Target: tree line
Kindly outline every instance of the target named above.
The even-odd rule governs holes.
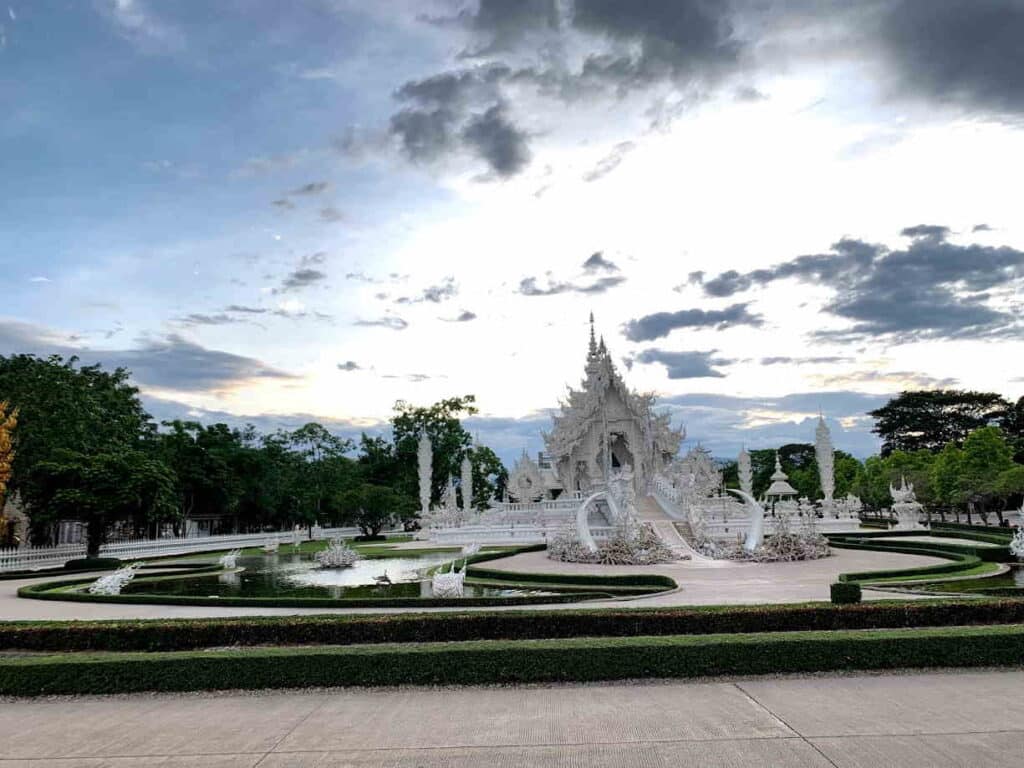
[[[80,366],[76,357],[18,355],[0,358],[0,397],[17,407],[19,416],[8,487],[30,519],[28,536],[34,544],[53,543],[57,521],[76,520],[84,522],[91,556],[112,532],[151,536],[164,531],[182,534],[187,520],[206,519],[214,533],[276,530],[297,525],[357,525],[369,536],[392,524],[415,519],[419,509],[415,454],[420,433],[425,430],[434,445],[432,500],[438,501],[450,475],[459,479],[462,458],[470,456],[474,466],[472,499],[481,507],[502,490],[507,473],[492,449],[475,444],[459,419],[477,412],[473,395],[451,398],[425,408],[397,402],[391,422],[391,437],[362,434],[358,443],[336,435],[319,423],[308,423],[296,429],[262,433],[250,425],[243,427],[178,420],[157,423],[147,413],[126,369],[104,370],[98,365]],[[11,525],[6,530],[11,545]]]

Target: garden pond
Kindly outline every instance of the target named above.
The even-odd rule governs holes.
[[[162,578],[141,578],[128,584],[122,594],[148,594],[211,597],[277,597],[342,599],[357,598],[432,598],[431,583],[427,571],[435,566],[452,561],[458,553],[441,551],[414,555],[366,558],[349,568],[335,569],[321,568],[310,552],[281,552],[274,554],[242,556],[237,559],[238,570],[213,574]],[[464,597],[504,597],[558,595],[557,590],[513,589],[478,585],[466,582]],[[387,575],[390,584],[378,584],[377,578]]]

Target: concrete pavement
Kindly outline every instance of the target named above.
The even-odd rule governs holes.
[[[1024,760],[1024,670],[1012,670],[711,681],[498,688],[397,689],[132,696],[123,697],[0,701],[0,768],[190,766],[201,768],[305,768],[309,766],[395,766],[424,768],[494,766],[585,766],[589,768],[681,765],[942,768],[946,766],[1020,766]]]

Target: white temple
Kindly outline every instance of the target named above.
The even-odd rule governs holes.
[[[450,483],[440,506],[423,515],[423,535],[438,542],[546,542],[572,529],[588,549],[626,526],[644,526],[657,533],[666,546],[682,556],[702,557],[697,551],[707,543],[761,542],[762,534],[770,536],[779,517],[815,516],[816,527],[824,533],[858,528],[859,500],[830,501],[834,487],[831,439],[823,419],[819,419],[816,441],[822,488],[827,490],[828,504],[795,501],[796,494],[778,460],[766,497],[775,503],[766,506],[753,498],[750,456],[744,449],[738,459],[742,501],[726,493],[720,472],[709,452],[699,446],[678,457],[685,430],[671,428],[669,413],[655,413],[655,396],[630,390],[616,368],[603,339],[595,338],[592,315],[584,378],[579,389],[569,389],[550,432],[543,434],[546,450],[536,461],[524,451],[509,474],[505,499],[492,501],[486,511],[455,507],[455,487]],[[424,435],[420,448],[421,499],[429,499],[430,446]],[[463,486],[471,476],[471,467],[462,466]]]

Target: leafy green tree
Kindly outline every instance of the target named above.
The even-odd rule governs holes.
[[[197,422],[176,420],[162,423],[165,430],[157,436],[158,451],[174,473],[180,519],[195,516],[223,516],[236,514],[241,493],[241,481],[234,467],[239,452],[245,450],[240,430],[233,430],[224,424],[216,424],[206,427]]]
[[[905,391],[882,407],[868,413],[877,420],[873,431],[883,439],[882,455],[886,456],[897,450],[911,452],[923,449],[938,452],[950,441],[960,445],[973,430],[997,422],[1010,405],[997,393],[954,390],[929,390],[925,391]]]
[[[300,520],[311,530],[313,525],[325,517],[325,506],[329,497],[335,493],[339,485],[351,476],[350,465],[354,462],[344,457],[345,453],[353,448],[352,442],[334,435],[319,423],[311,422],[291,432],[282,431],[268,439],[278,442],[303,460],[293,467],[297,470],[297,476],[293,477],[293,496],[296,501],[296,511]]]
[[[1000,420],[1000,426],[1007,440],[1014,450],[1014,461],[1020,464],[1024,464],[1024,395],[1013,404],[1007,407]]]
[[[1022,503],[1022,497],[1024,497],[1024,465],[1014,464],[1013,466],[1005,470],[997,476],[995,483],[995,491],[997,496],[1002,502],[1001,509],[1010,509],[1015,508]]]
[[[960,489],[969,511],[977,510],[986,522],[992,503],[1001,500],[997,484],[997,480],[1001,474],[1012,467],[1012,450],[998,427],[984,427],[973,432],[964,440],[962,456],[960,479]],[[995,510],[1000,521],[1004,521],[1000,503]]]
[[[481,510],[486,509],[491,499],[496,497],[500,498],[503,493],[508,481],[508,472],[499,458],[490,447],[477,445],[468,451],[473,468],[473,506]]]
[[[963,501],[963,495],[961,490],[962,480],[963,450],[954,443],[948,443],[936,456],[930,471],[930,479],[934,494],[935,501],[942,506],[954,509],[959,522],[960,505]]]
[[[410,500],[389,488],[365,483],[357,487],[340,492],[337,504],[342,509],[347,521],[358,526],[365,536],[378,536],[382,530],[409,515]]]
[[[180,512],[175,500],[174,477],[165,463],[144,451],[124,449],[119,451],[91,454],[64,454],[58,458],[42,462],[36,467],[34,481],[28,490],[28,500],[35,512],[54,520],[71,518],[83,520],[86,524],[88,557],[97,557],[111,525],[119,522],[158,523],[173,519]]]
[[[461,424],[460,417],[477,414],[474,395],[468,395],[442,400],[428,407],[417,407],[400,400],[395,405],[395,413],[391,420],[395,457],[402,470],[396,490],[412,498],[416,498],[418,494],[418,479],[416,467],[416,455],[420,433],[424,431],[430,438],[433,450],[432,501],[438,501],[450,477],[459,477],[461,461],[472,444],[472,436]]]

